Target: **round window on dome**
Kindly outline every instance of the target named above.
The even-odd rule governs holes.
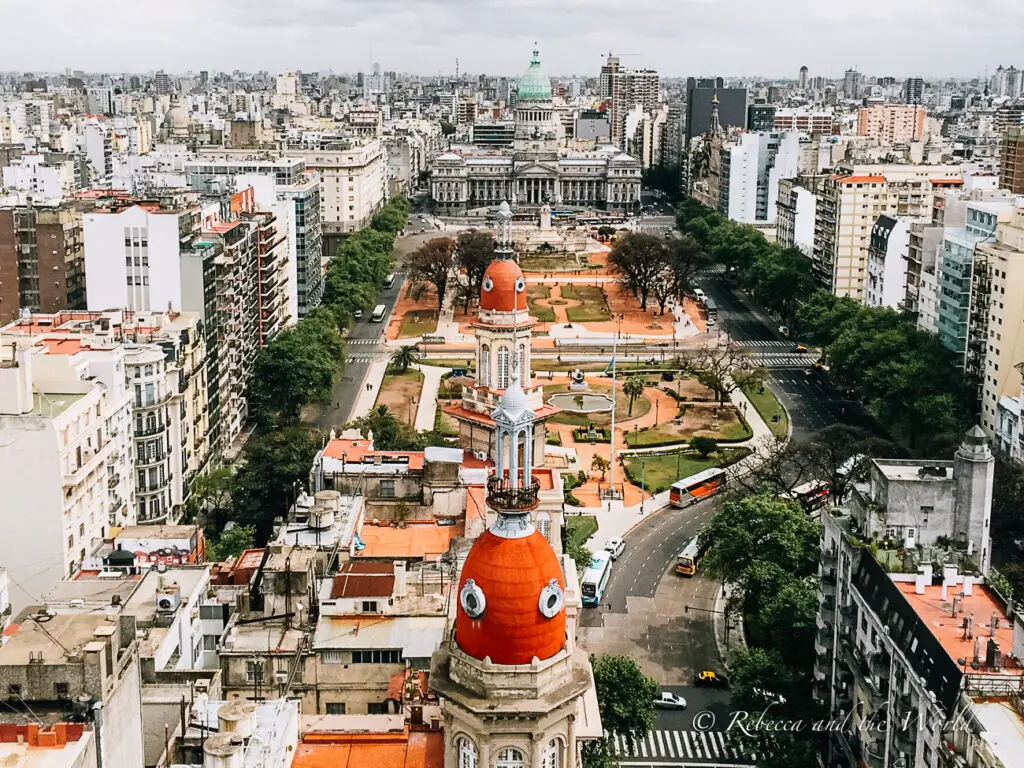
[[[487,292],[491,291],[493,289],[494,285],[493,281],[490,276],[486,276],[483,281],[482,286],[483,290]]]
[[[486,607],[486,599],[484,594],[480,588],[476,585],[474,579],[468,579],[464,585],[460,593],[460,603],[463,609],[468,616],[473,619],[478,619],[484,614]]]
[[[523,292],[526,286],[524,278],[521,276],[516,279],[515,288],[516,292]]]
[[[539,609],[543,616],[547,618],[552,618],[557,615],[564,605],[564,593],[556,578],[552,580],[542,589],[539,600]]]

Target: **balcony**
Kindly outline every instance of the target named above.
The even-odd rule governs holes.
[[[119,474],[115,473],[110,473],[108,476],[108,489],[113,489],[117,487],[120,483],[121,479]]]
[[[135,427],[134,433],[134,437],[138,438],[156,435],[166,430],[168,425],[162,422],[153,426]]]
[[[535,482],[523,486],[513,487],[508,479],[491,475],[488,479],[487,490],[487,502],[490,507],[499,511],[528,511],[534,509],[538,504],[539,485]]]
[[[147,455],[141,457],[137,455],[135,464],[137,468],[144,468],[158,465],[164,462],[167,458],[167,454],[161,451],[150,457]]]

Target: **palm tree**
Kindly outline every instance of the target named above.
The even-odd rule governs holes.
[[[627,378],[623,386],[623,391],[629,398],[629,404],[627,416],[631,416],[634,400],[642,395],[644,388],[644,382],[641,377],[634,375]]]
[[[400,368],[402,374],[406,373],[410,365],[417,361],[417,347],[414,345],[404,345],[394,352],[391,358],[391,362]]]

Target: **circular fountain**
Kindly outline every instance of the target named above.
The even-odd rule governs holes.
[[[549,404],[568,412],[584,414],[606,412],[610,412],[612,407],[612,400],[610,396],[604,394],[588,392],[566,392],[553,395],[547,399]]]

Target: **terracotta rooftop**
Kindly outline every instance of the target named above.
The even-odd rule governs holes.
[[[432,561],[437,559],[448,550],[452,539],[464,534],[464,525],[440,526],[433,521],[409,521],[405,528],[364,524],[357,534],[366,546],[361,550],[356,552],[355,556],[361,558],[386,558],[390,559],[421,558]]]
[[[998,616],[998,626],[995,633],[1001,652],[1004,656],[1013,650],[1013,623],[1006,616],[1002,606],[984,586],[974,585],[971,595],[960,598],[960,611],[955,619],[952,614],[952,601],[955,593],[958,597],[962,589],[958,587],[948,590],[946,600],[942,599],[942,585],[926,586],[924,594],[915,594],[915,582],[895,582],[900,591],[923,622],[955,663],[960,659],[967,659],[968,672],[973,658],[975,640],[966,638],[962,625],[965,618],[974,615],[973,637],[988,637],[990,633],[991,616]],[[1005,657],[1001,673],[1019,675],[1021,671],[1017,663],[1011,659]],[[985,669],[986,674],[995,672],[990,669]]]
[[[329,598],[368,597],[392,597],[395,582],[394,565],[390,562],[357,562],[349,561],[341,566],[339,573],[335,576]]]
[[[63,355],[73,355],[79,353],[82,348],[82,343],[80,339],[74,338],[48,338],[43,340],[39,343],[47,348],[48,354]]]
[[[839,176],[835,177],[835,180],[840,183],[884,183],[886,180],[885,176],[877,175],[868,175],[866,176]]]
[[[370,764],[377,768],[444,768],[444,735],[440,730],[407,731],[403,733],[354,733],[350,734],[328,733],[321,734],[313,733],[306,734],[296,750],[291,768],[360,768]]]

